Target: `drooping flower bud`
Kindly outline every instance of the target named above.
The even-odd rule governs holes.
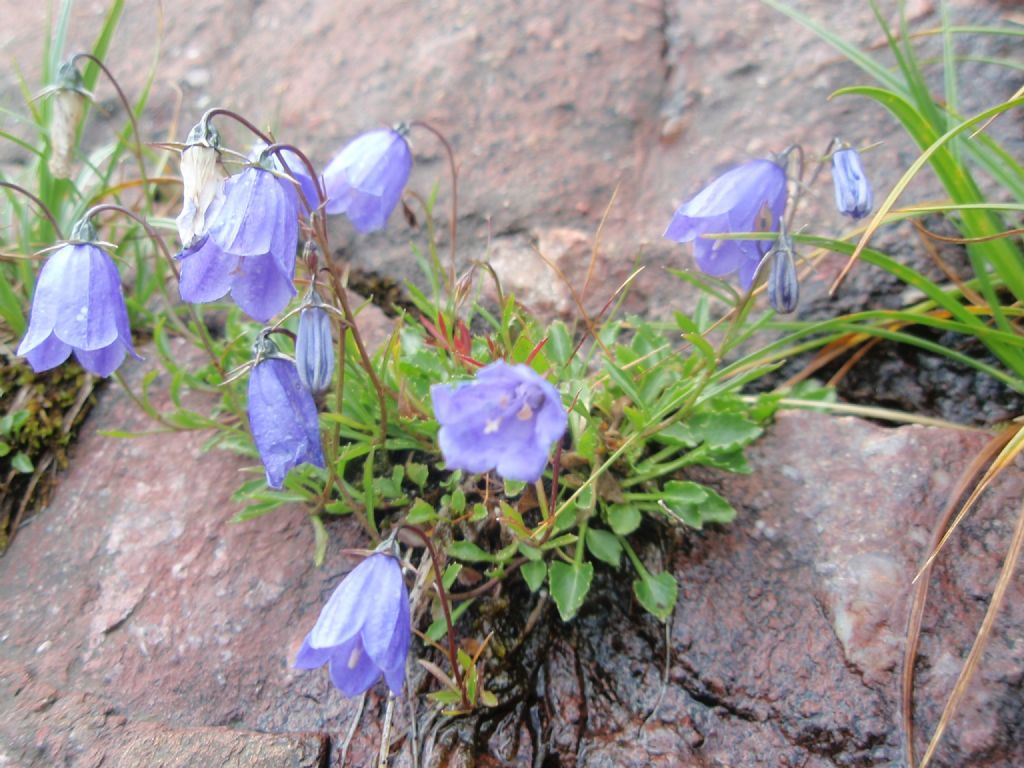
[[[78,129],[84,115],[89,95],[80,72],[70,60],[60,67],[57,84],[51,91],[53,99],[50,131],[51,153],[48,163],[49,172],[56,178],[70,178],[72,154],[75,147]]]
[[[293,362],[280,354],[276,345],[262,333],[254,347],[256,362],[250,373],[248,393],[248,411],[252,436],[265,468],[267,484],[272,488],[280,489],[288,472],[294,467],[306,462],[323,469],[325,462],[320,438],[317,408],[310,393],[302,386]]]
[[[331,332],[331,324],[330,317],[321,298],[313,286],[311,287],[301,310],[295,346],[296,365],[299,377],[304,387],[318,399],[330,388],[334,370],[334,353]]]
[[[799,300],[799,285],[795,264],[792,240],[783,223],[778,238],[766,257],[770,262],[770,270],[767,287],[770,305],[779,313],[786,314],[792,313],[797,308]]]
[[[871,210],[873,203],[872,189],[863,169],[859,153],[851,147],[845,147],[832,154],[832,172],[837,209],[843,214],[856,219],[864,218]]]
[[[207,232],[207,212],[220,195],[225,175],[219,163],[219,149],[220,139],[218,131],[209,123],[199,122],[190,132],[180,158],[180,167],[183,184],[183,208],[176,221],[183,247],[188,248]]]

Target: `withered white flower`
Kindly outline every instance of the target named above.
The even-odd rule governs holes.
[[[88,96],[81,74],[71,62],[63,64],[59,72],[57,85],[50,91],[53,99],[50,132],[51,152],[48,163],[50,173],[56,178],[69,178],[72,170],[72,155],[75,147],[78,128],[82,120],[86,109]]]
[[[183,210],[176,220],[180,238],[184,247],[188,248],[206,233],[207,227],[206,214],[216,199],[220,196],[225,174],[219,162],[219,136],[215,128],[199,123],[191,130],[181,155],[180,168],[183,184]]]

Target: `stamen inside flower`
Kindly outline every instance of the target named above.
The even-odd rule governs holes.
[[[358,663],[359,660],[362,653],[362,646],[358,644],[352,649],[346,666],[350,669],[354,669]]]
[[[495,432],[499,429],[501,423],[501,419],[500,417],[493,419],[487,420],[485,425],[484,434],[491,434]]]
[[[533,415],[533,410],[528,403],[524,403],[521,409],[516,413],[517,419],[524,421],[529,420]]]

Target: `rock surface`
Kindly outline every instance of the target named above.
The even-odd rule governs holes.
[[[752,476],[707,475],[741,511],[734,526],[703,531],[648,530],[639,552],[652,570],[671,569],[680,583],[680,601],[668,634],[634,603],[627,580],[606,569],[576,622],[563,626],[550,606],[539,609],[540,622],[504,664],[490,660],[488,684],[503,704],[477,718],[432,726],[425,704],[418,711],[424,764],[634,766],[653,765],[889,765],[901,758],[896,701],[909,585],[934,521],[961,469],[984,444],[983,434],[916,427],[884,429],[853,419],[787,412],[751,450]],[[143,765],[164,750],[186,765],[222,753],[245,765],[320,765],[329,748],[334,766],[356,706],[331,689],[324,674],[293,672],[288,664],[328,593],[353,563],[339,548],[365,545],[351,519],[334,521],[328,563],[320,572],[311,565],[312,532],[300,508],[287,508],[248,523],[233,523],[230,496],[250,462],[227,453],[202,453],[203,435],[177,432],[121,441],[98,434],[103,429],[143,430],[150,427],[125,396],[112,387],[103,393],[51,504],[22,530],[0,565],[4,593],[0,659],[0,755],[16,765]],[[917,722],[922,732],[932,728],[978,624],[1024,491],[1024,475],[1016,469],[996,484],[938,561],[918,665]],[[1014,766],[1024,761],[1023,675],[1024,575],[1017,574],[976,682],[951,730],[937,765]],[[512,605],[511,614],[494,620],[484,606],[464,631],[480,638],[492,629],[504,647],[513,647],[537,598],[515,589],[493,602]],[[368,700],[347,764],[366,765],[377,747],[383,702],[378,690]],[[403,705],[396,716],[396,738],[411,716]],[[408,749],[400,744],[395,765],[410,765]],[[668,639],[668,685],[660,691]]]

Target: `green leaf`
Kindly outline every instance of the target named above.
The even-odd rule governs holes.
[[[674,577],[669,572],[663,572],[655,575],[647,573],[641,575],[641,577],[633,581],[633,590],[638,600],[645,609],[662,621],[667,621],[675,606],[678,593],[678,586]]]
[[[557,560],[551,564],[549,572],[549,581],[551,594],[555,602],[562,620],[568,622],[574,618],[590,588],[593,575],[593,567],[591,563],[565,563]]]
[[[708,490],[705,486],[691,481],[673,481],[666,483],[663,489],[663,500],[673,506],[699,504],[707,498]]]
[[[12,447],[7,443],[0,440],[0,457],[3,457],[10,453]]]
[[[617,534],[621,536],[625,536],[631,534],[639,527],[642,520],[642,512],[637,507],[627,504],[613,504],[608,507],[606,515],[607,521],[612,530]]]
[[[442,578],[442,582],[446,590],[449,590],[463,568],[462,564],[458,563],[450,563],[445,570]]]
[[[732,413],[702,413],[690,419],[689,425],[710,448],[731,448],[738,447],[748,444],[762,434],[763,430],[755,423],[738,414]]]
[[[597,558],[617,568],[621,562],[622,547],[617,537],[613,533],[599,529],[589,528],[586,533],[585,540],[588,550]]]
[[[438,517],[432,506],[421,498],[415,500],[406,517],[406,522],[417,525],[432,522]]]
[[[652,439],[657,442],[666,445],[673,445],[683,447],[694,447],[700,442],[700,438],[690,426],[686,424],[677,422],[669,425],[653,435]]]
[[[700,459],[700,463],[709,466],[740,474],[751,474],[752,470],[741,447],[733,450],[723,451],[710,451],[704,454]]]
[[[409,462],[406,466],[407,476],[411,482],[422,488],[428,479],[429,468],[425,464]]]
[[[705,488],[708,495],[707,500],[699,507],[699,512],[703,522],[722,523],[731,523],[736,518],[736,511],[729,502],[713,490],[709,488]]]
[[[495,562],[494,556],[481,548],[475,543],[467,541],[456,541],[447,546],[447,552],[450,557],[469,562]]]
[[[29,473],[33,472],[34,468],[32,461],[25,452],[18,452],[11,458],[11,466],[17,471],[21,473]]]
[[[542,585],[547,574],[547,567],[543,560],[533,560],[524,563],[520,570],[525,581],[531,592],[536,592]]]
[[[466,497],[462,488],[456,488],[451,495],[450,505],[452,510],[456,515],[460,515],[464,512],[466,504]]]

